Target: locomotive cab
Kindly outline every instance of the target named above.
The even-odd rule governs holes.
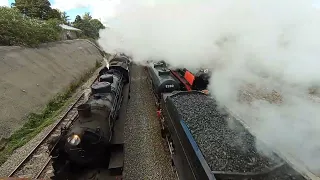
[[[174,71],[178,72],[179,75],[184,78],[189,85],[190,85],[192,90],[196,90],[200,91],[207,90],[209,82],[210,77],[210,73],[208,69],[193,70],[189,70],[185,68],[183,69],[177,69]]]
[[[208,87],[210,76],[209,72],[206,70],[201,70],[195,74],[195,78],[192,85],[192,89],[195,90],[206,90]]]

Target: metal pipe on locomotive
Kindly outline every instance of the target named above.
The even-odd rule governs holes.
[[[114,170],[112,166],[113,154],[116,153],[122,153],[123,157],[123,132],[124,120],[119,119],[120,114],[120,108],[125,109],[124,101],[128,102],[130,87],[130,75],[129,68],[132,60],[127,56],[121,54],[113,56],[109,62],[108,67],[104,67],[99,73],[98,80],[91,85],[91,94],[86,102],[77,107],[78,115],[71,124],[61,130],[61,134],[50,143],[52,147],[49,150],[52,157],[54,172],[57,179],[69,173],[82,168],[94,168],[108,165],[109,171]],[[123,160],[121,158],[119,168],[115,170],[121,172],[115,174],[121,174],[122,170],[121,163],[123,166]],[[114,129],[117,124],[122,127]]]

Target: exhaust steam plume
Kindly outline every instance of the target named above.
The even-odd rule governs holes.
[[[314,172],[320,174],[320,106],[317,95],[317,89],[320,85],[320,11],[312,6],[312,0],[222,0],[194,0],[166,1],[162,0],[146,1],[139,1],[134,4],[128,0],[124,0],[119,5],[116,16],[109,20],[109,28],[100,32],[99,44],[108,52],[121,51],[134,57],[134,61],[142,63],[149,59],[164,60],[173,66],[191,68],[207,67],[213,70],[210,86],[210,90],[219,103],[227,107],[236,114],[255,132],[257,136],[270,146],[292,154],[298,158]]]

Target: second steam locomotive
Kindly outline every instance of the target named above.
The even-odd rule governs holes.
[[[168,64],[163,61],[158,62],[150,62],[146,68],[148,72],[149,76],[149,81],[153,88],[154,95],[156,96],[156,103],[159,107],[160,100],[163,93],[167,93],[180,90],[183,91],[199,90],[200,91],[206,90],[209,83],[210,73],[208,70],[201,69],[201,70],[194,72],[189,71],[191,70],[183,69],[171,69]]]
[[[296,171],[286,162],[252,134],[249,131],[226,107],[220,107],[214,98],[203,92],[207,87],[209,81],[210,73],[206,71],[200,70],[196,74],[186,69],[178,69],[172,70],[163,62],[151,63],[147,68],[157,104],[157,113],[161,127],[161,135],[166,141],[170,151],[172,163],[172,167],[179,179],[188,180],[269,180],[281,179],[284,180],[305,180],[303,176]],[[264,150],[268,149],[268,155],[259,152],[256,146],[257,142]]]
[[[126,104],[129,98],[130,80],[130,58],[121,54],[115,56],[109,61],[109,65],[101,70],[97,81],[92,84],[91,89],[91,94],[86,102],[77,107],[78,115],[74,121],[69,126],[62,129],[59,137],[52,141],[53,147],[50,151],[52,157],[55,179],[64,179],[74,172],[78,173],[84,168],[98,168],[106,165],[111,175],[121,175],[123,167],[124,149],[123,129],[125,120],[124,116],[126,109]]]

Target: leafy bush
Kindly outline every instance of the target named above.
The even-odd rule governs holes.
[[[55,41],[59,40],[60,36],[61,28],[58,26],[60,21],[56,19],[50,19],[46,21],[41,21],[41,20],[24,17],[17,8],[0,7],[0,45],[7,45],[5,46],[16,45],[29,46],[33,47],[38,45],[41,43]]]

